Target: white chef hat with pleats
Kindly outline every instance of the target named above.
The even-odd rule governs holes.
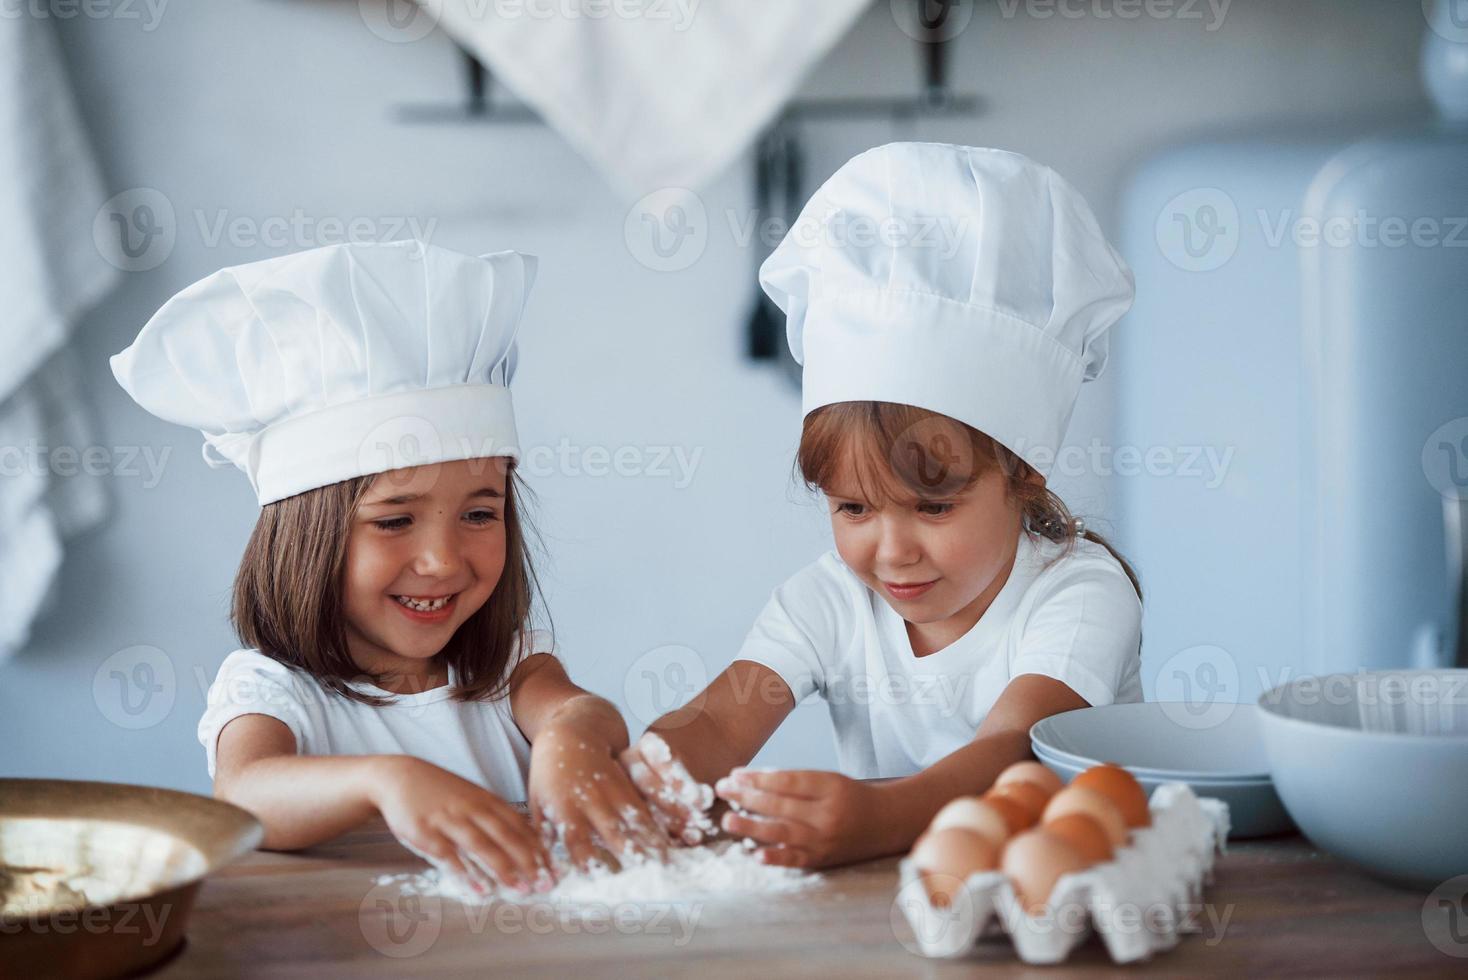
[[[1082,195],[1052,170],[1021,155],[996,149],[924,143],[893,143],[864,152],[843,165],[812,197],[791,229],[760,269],[761,286],[787,316],[787,335],[794,358],[803,365],[803,411],[852,400],[909,404],[957,419],[992,437],[1048,477],[1083,382],[1099,377],[1107,360],[1107,331],[1131,306],[1135,287],[1131,271],[1108,242]]]
[[[513,250],[473,257],[416,240],[326,246],[220,270],[179,292],[153,316],[128,348],[110,358],[115,378],[135,401],[161,419],[202,430],[204,457],[212,467],[232,463],[248,475],[261,505],[346,479],[416,465],[483,457],[519,455],[509,384],[516,364],[515,337],[535,273],[536,259]]]

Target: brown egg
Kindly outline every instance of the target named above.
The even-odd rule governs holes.
[[[1055,883],[1065,874],[1082,870],[1087,866],[1083,857],[1061,838],[1042,829],[1025,832],[1011,840],[1005,848],[1002,856],[1001,869],[1010,882],[1025,910],[1032,915],[1042,911],[1049,900]]]
[[[952,827],[925,834],[915,845],[910,857],[918,868],[931,902],[938,907],[947,907],[969,876],[977,872],[996,870],[1001,849],[987,837],[961,827]]]
[[[994,784],[995,788],[1014,782],[1025,782],[1039,786],[1049,797],[1061,789],[1063,784],[1059,776],[1037,761],[1022,761],[1007,767],[997,778]]]
[[[1050,799],[1050,794],[1036,784],[1025,782],[1012,782],[1001,786],[996,786],[985,794],[985,799],[1003,798],[1012,800],[1028,811],[1026,827],[1030,827],[1039,823],[1044,810]]]
[[[995,795],[992,791],[981,799],[984,804],[997,810],[1006,822],[1011,836],[1034,826],[1038,823],[1040,815],[1013,797],[1006,795]]]
[[[1042,825],[1044,831],[1065,841],[1086,861],[1087,866],[1111,860],[1115,852],[1105,830],[1095,817],[1084,813],[1076,812],[1059,817]]]
[[[1070,784],[1053,797],[1042,815],[1042,823],[1049,823],[1063,816],[1079,813],[1093,817],[1101,826],[1113,847],[1123,846],[1128,838],[1128,831],[1123,817],[1118,807],[1107,797],[1091,789]]]
[[[990,806],[978,797],[961,797],[950,802],[941,809],[930,824],[927,832],[931,833],[953,827],[967,829],[986,837],[997,846],[1001,846],[1014,832],[1000,810]]]
[[[1132,774],[1114,763],[1107,763],[1087,770],[1075,778],[1071,785],[1092,789],[1110,798],[1121,812],[1128,827],[1142,827],[1150,825],[1150,812],[1145,792]]]

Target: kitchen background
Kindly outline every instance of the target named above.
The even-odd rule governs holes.
[[[446,33],[395,29],[385,0],[256,0],[71,4],[38,0],[2,11],[24,89],[7,109],[8,176],[41,214],[83,213],[86,254],[57,309],[79,305],[39,410],[90,428],[83,440],[52,439],[40,463],[16,463],[26,430],[13,399],[5,430],[8,497],[0,604],[0,775],[102,779],[208,791],[196,726],[215,667],[237,645],[227,622],[229,586],[257,509],[244,477],[204,465],[198,434],[154,420],[126,398],[106,365],[168,296],[216,268],[341,239],[421,236],[462,251],[517,248],[541,255],[515,388],[523,441],[546,448],[530,475],[547,552],[540,566],[562,653],[575,679],[619,702],[635,732],[726,666],[772,587],[831,544],[823,510],[790,476],[799,423],[799,394],[785,369],[746,356],[760,242],[742,240],[754,210],[752,149],[687,194],[604,174],[552,127],[457,120],[465,63]],[[854,152],[898,138],[1004,146],[1047,162],[1081,189],[1138,274],[1138,307],[1115,331],[1110,370],[1081,396],[1056,487],[1071,506],[1136,559],[1148,600],[1143,669],[1149,696],[1244,700],[1291,675],[1341,666],[1452,662],[1455,624],[1443,523],[1468,454],[1468,232],[1450,219],[1468,216],[1462,131],[1440,121],[1419,72],[1424,53],[1468,66],[1468,12],[1454,7],[1433,32],[1416,0],[1241,0],[1169,4],[995,1],[950,4],[956,33],[946,47],[950,90],[979,97],[976,112],[912,120],[805,120],[794,127],[805,159],[803,197]],[[1350,337],[1350,351],[1379,345],[1392,369],[1371,385],[1311,354],[1337,321],[1338,283],[1375,274],[1361,263],[1340,268],[1297,225],[1328,167],[1368,135],[1380,146],[1458,145],[1444,169],[1407,181],[1379,159],[1361,184],[1394,193],[1398,217],[1439,221],[1436,241],[1411,241],[1374,300],[1419,304],[1417,313]],[[925,62],[903,0],[869,4],[798,86],[797,99],[917,95]],[[0,249],[10,350],[25,350],[25,273],[48,230],[8,218]],[[762,764],[832,766],[835,760],[824,705],[809,701],[764,750]],[[65,89],[44,74],[46,47],[54,44],[99,175],[69,184],[45,160],[87,152],[62,131]],[[1377,415],[1372,398],[1393,406],[1396,429],[1369,431],[1371,455],[1358,457],[1349,426]],[[102,476],[66,475],[65,445],[106,450]],[[647,237],[686,218],[692,237],[670,254]],[[136,255],[118,251],[115,220],[152,234]],[[1437,294],[1413,288],[1413,269],[1432,269]],[[1449,209],[1413,212],[1413,190]],[[1381,614],[1357,623],[1364,598]]]

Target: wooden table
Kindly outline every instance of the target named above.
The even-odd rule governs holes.
[[[1468,959],[1451,958],[1430,944],[1421,922],[1425,894],[1392,888],[1355,872],[1298,837],[1235,844],[1219,862],[1215,882],[1204,894],[1215,916],[1199,915],[1201,931],[1144,964],[1116,968],[1094,937],[1059,967],[1028,967],[1002,942],[983,943],[967,961],[928,961],[903,947],[912,935],[893,907],[897,883],[894,859],[829,872],[812,891],[749,903],[708,903],[634,921],[630,914],[601,923],[561,922],[544,907],[466,907],[446,899],[403,897],[396,886],[374,884],[378,876],[423,869],[379,824],[308,851],[291,854],[256,852],[206,881],[193,914],[187,946],[155,975],[168,978],[255,976],[301,977],[494,976],[686,976],[764,980],[774,976],[875,977],[1036,976],[1083,972],[1307,976],[1468,974]]]

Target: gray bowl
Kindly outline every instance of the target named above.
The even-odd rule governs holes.
[[[1468,870],[1468,677],[1468,670],[1398,670],[1306,677],[1273,689],[1260,697],[1260,727],[1275,786],[1289,813],[1312,842],[1378,876],[1407,886],[1431,888]]]
[[[1202,780],[1174,777],[1161,777],[1138,772],[1124,765],[1132,773],[1149,798],[1157,787],[1168,782],[1187,783],[1197,796],[1218,799],[1228,805],[1230,822],[1229,839],[1236,839],[1271,836],[1291,832],[1294,826],[1269,780]],[[1068,783],[1079,774],[1097,763],[1076,764],[1047,756],[1042,749],[1036,748],[1037,759]]]
[[[1295,829],[1271,782],[1267,758],[1258,731],[1258,709],[1252,705],[1222,704],[1196,705],[1184,702],[1147,702],[1109,705],[1066,712],[1043,719],[1031,728],[1032,750],[1041,762],[1067,781],[1084,770],[1106,761],[1121,765],[1135,776],[1149,795],[1162,783],[1179,782],[1189,785],[1198,796],[1219,799],[1230,805],[1231,839],[1272,836]]]

